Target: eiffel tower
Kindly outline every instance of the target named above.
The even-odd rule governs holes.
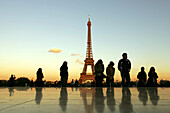
[[[88,37],[87,44],[86,59],[83,61],[85,62],[83,70],[81,74],[80,73],[80,78],[79,81],[81,85],[84,81],[89,80],[94,80],[95,82],[94,67],[94,63],[92,50],[91,35],[91,23],[90,18],[89,16],[89,20],[87,24],[88,28]],[[87,73],[87,66],[91,65],[89,66],[91,66],[92,73]]]

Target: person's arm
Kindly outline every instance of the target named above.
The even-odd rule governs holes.
[[[113,66],[113,77],[115,73],[115,68]]]
[[[42,74],[42,78],[44,78],[43,72]]]
[[[131,63],[129,59],[129,73],[131,68]]]
[[[158,76],[156,72],[155,75],[156,73],[156,78],[158,78]]]
[[[108,66],[106,69],[106,73],[108,76]]]
[[[121,73],[122,68],[121,63],[121,59],[118,63],[118,69]]]
[[[140,76],[139,78],[139,73],[138,73],[137,77],[139,80]]]
[[[102,65],[102,72],[104,72],[104,65]]]

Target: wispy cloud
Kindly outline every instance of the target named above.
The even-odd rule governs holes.
[[[73,53],[75,54],[71,54],[71,56],[76,56],[83,57],[79,54]]]
[[[77,58],[75,62],[81,64],[85,64],[83,62],[78,59]]]
[[[71,56],[80,56],[80,54],[71,54]]]
[[[62,51],[61,49],[53,48],[51,49],[47,52],[59,53],[63,52]]]

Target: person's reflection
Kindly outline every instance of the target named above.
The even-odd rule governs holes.
[[[132,113],[133,111],[133,107],[131,103],[131,93],[128,87],[123,87],[122,90],[122,100],[119,106],[120,113]]]
[[[62,87],[60,93],[59,104],[62,110],[62,111],[66,111],[67,104],[68,98],[67,90],[66,87]]]
[[[36,89],[35,87],[36,93],[35,101],[37,105],[39,105],[41,101],[43,96],[42,93],[42,88],[41,87],[37,87]]]
[[[114,96],[114,88],[113,87],[109,88],[111,87],[107,87],[107,93],[106,91],[107,95],[107,105],[111,112],[114,112],[115,110],[115,106],[116,104]]]
[[[13,96],[14,94],[14,88],[12,87],[7,88],[9,89],[9,96]]]
[[[139,87],[136,89],[140,92],[139,93],[138,97],[140,101],[142,101],[144,106],[148,105],[147,104],[148,98],[147,92],[145,87]]]
[[[151,101],[153,105],[157,105],[159,100],[158,92],[157,87],[149,87],[148,90],[149,95],[150,99],[150,101]]]
[[[103,91],[102,87],[96,87],[95,98],[95,108],[98,113],[103,113],[105,105],[104,102],[104,98]]]

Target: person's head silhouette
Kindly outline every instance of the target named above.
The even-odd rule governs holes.
[[[111,60],[109,65],[114,66],[114,62],[112,61]]]
[[[141,71],[144,72],[145,68],[143,67],[141,67]]]
[[[63,65],[67,66],[67,62],[65,61],[64,60]]]
[[[98,64],[103,64],[103,62],[100,58],[98,61]]]
[[[127,53],[123,53],[122,55],[123,59],[127,59]]]
[[[150,70],[151,73],[154,73],[155,72],[155,68],[153,67],[151,67]]]

